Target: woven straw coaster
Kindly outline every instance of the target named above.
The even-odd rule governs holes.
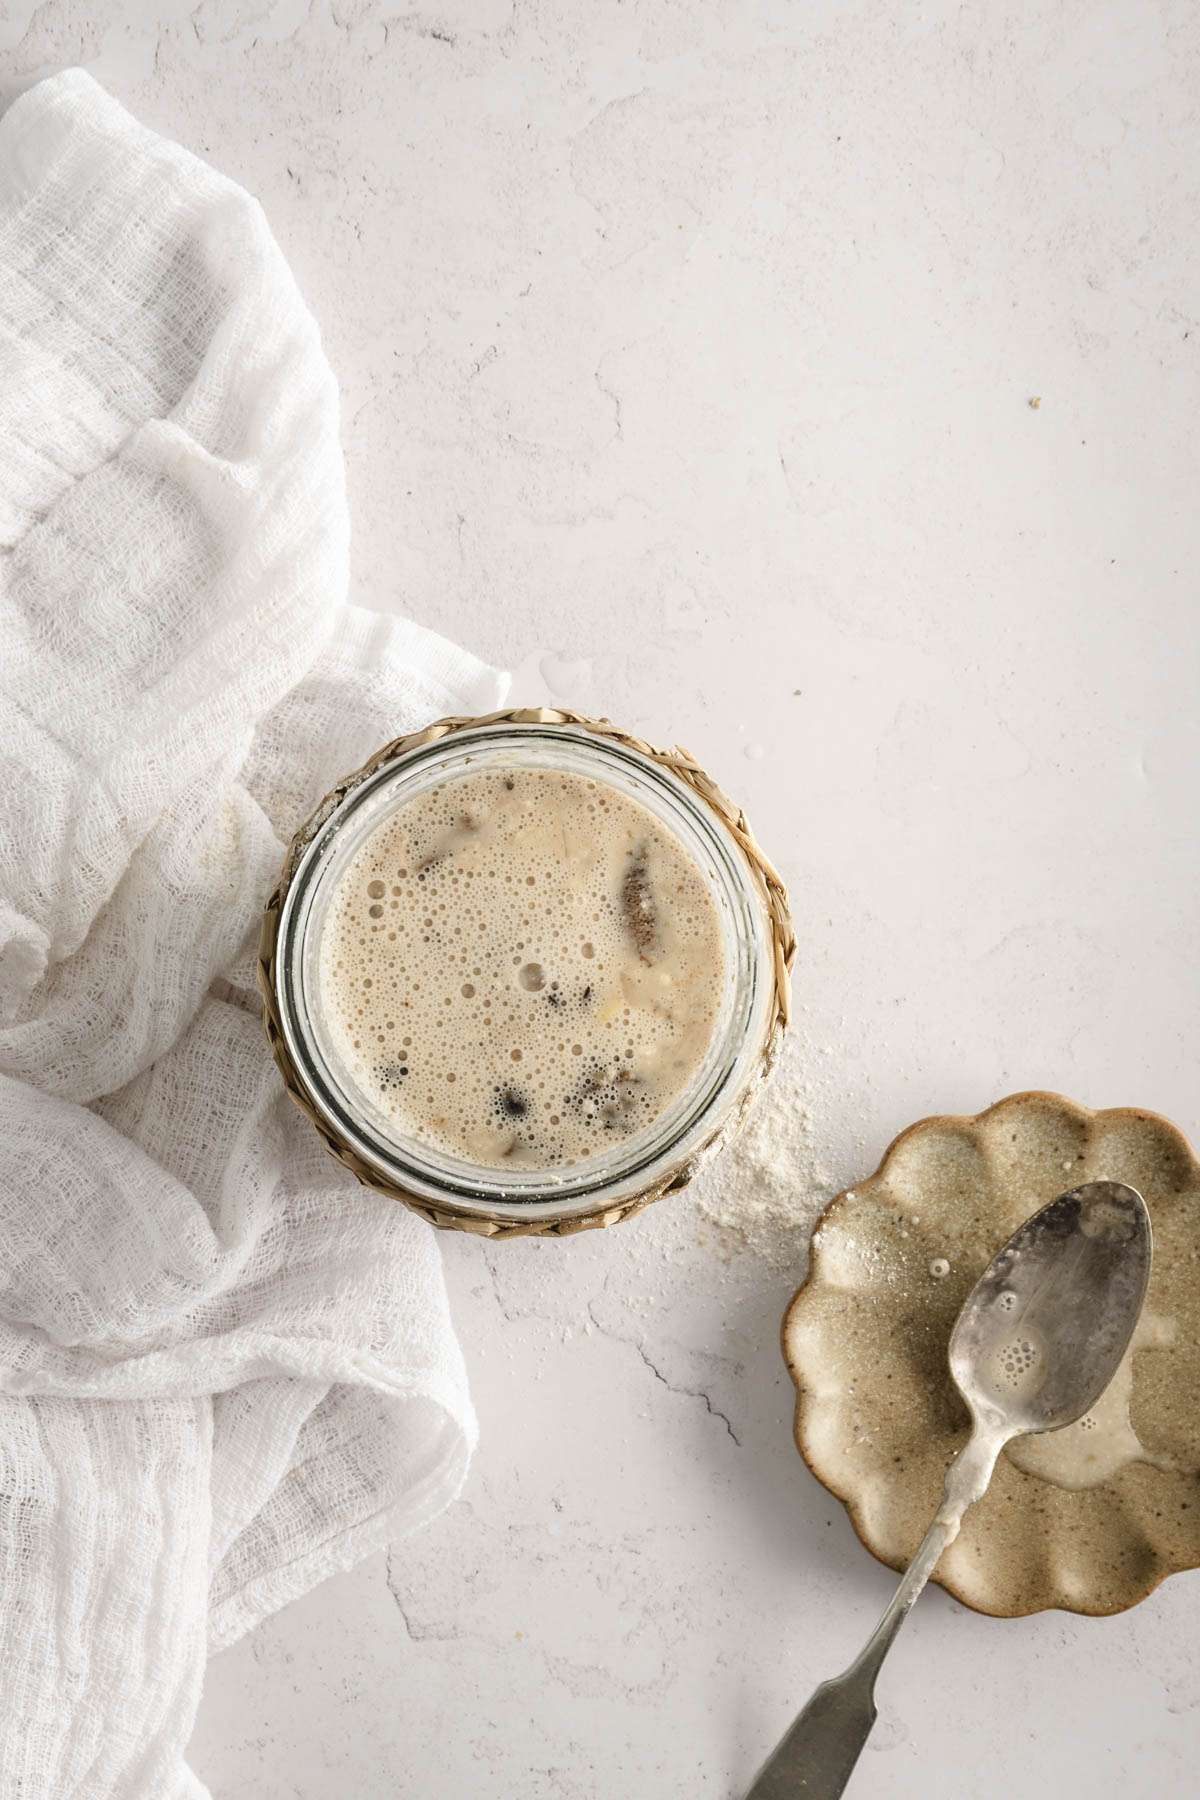
[[[683,1187],[739,1126],[775,1057],[790,1016],[789,974],[795,956],[795,938],[785,886],[755,840],[743,812],[733,804],[684,748],[659,749],[601,719],[592,719],[571,711],[541,708],[504,711],[478,717],[452,716],[383,745],[361,768],[337,782],[295,834],[286,852],[279,882],[264,911],[257,974],[267,1036],[287,1090],[330,1150],[360,1182],[405,1204],[436,1227],[463,1231],[495,1239],[533,1235],[557,1237],[611,1225],[634,1215],[659,1198]],[[587,1215],[524,1221],[456,1208],[451,1200],[432,1202],[403,1188],[362,1160],[317,1109],[289,1053],[279,1020],[275,976],[278,929],[283,904],[300,858],[321,827],[349,793],[387,761],[460,731],[493,724],[577,726],[658,762],[694,790],[720,820],[743,852],[766,907],[774,958],[774,992],[760,1066],[726,1121],[679,1165],[645,1191]]]

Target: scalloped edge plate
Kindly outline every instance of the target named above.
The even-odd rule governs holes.
[[[1172,1342],[1148,1340],[1135,1358],[1130,1417],[1151,1453],[1186,1465],[1169,1469],[1134,1460],[1091,1486],[1065,1489],[1002,1458],[991,1490],[970,1514],[934,1578],[960,1603],[991,1616],[1019,1617],[1052,1607],[1093,1615],[1114,1614],[1140,1602],[1171,1574],[1200,1566],[1200,1476],[1200,1383],[1200,1164],[1180,1129],[1157,1113],[1129,1107],[1092,1111],[1054,1092],[1034,1090],[1005,1097],[977,1115],[935,1115],[912,1124],[890,1144],[873,1176],[831,1200],[814,1229],[808,1276],[787,1307],[781,1330],[784,1359],[796,1387],[795,1442],[813,1475],[844,1504],[863,1545],[889,1568],[902,1570],[937,1507],[945,1465],[966,1437],[966,1415],[945,1367],[945,1348],[956,1311],[994,1249],[1036,1208],[1080,1181],[1108,1176],[1129,1181],[1145,1194],[1155,1227],[1156,1255],[1147,1307],[1152,1317],[1175,1322]],[[951,1276],[935,1280],[931,1261],[948,1259]]]

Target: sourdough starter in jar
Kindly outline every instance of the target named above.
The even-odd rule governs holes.
[[[606,783],[565,771],[516,768],[467,773],[408,800],[370,834],[337,880],[320,942],[318,981],[334,1047],[352,1079],[397,1132],[484,1166],[546,1168],[576,1163],[651,1124],[684,1088],[703,1061],[716,1027],[724,974],[721,924],[708,884],[680,841],[651,812]]]

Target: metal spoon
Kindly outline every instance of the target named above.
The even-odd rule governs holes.
[[[1065,1427],[1085,1414],[1105,1390],[1130,1342],[1144,1300],[1152,1257],[1151,1225],[1144,1201],[1135,1189],[1116,1181],[1095,1181],[1064,1194],[1027,1220],[991,1262],[968,1296],[948,1343],[950,1373],[971,1414],[972,1436],[947,1471],[941,1507],[873,1635],[846,1673],[820,1685],[756,1778],[745,1800],[834,1800],[842,1793],[875,1721],[874,1682],[886,1653],[944,1551],[957,1537],[964,1512],[985,1493],[1001,1450],[1013,1437]]]

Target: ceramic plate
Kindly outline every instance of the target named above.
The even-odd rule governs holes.
[[[844,1503],[866,1548],[894,1569],[905,1566],[937,1509],[945,1466],[967,1437],[966,1411],[947,1375],[946,1348],[955,1315],[991,1255],[1024,1219],[1059,1193],[1090,1179],[1110,1178],[1132,1183],[1146,1198],[1155,1234],[1154,1266],[1145,1310],[1131,1353],[1093,1413],[1069,1428],[1007,1447],[986,1497],[967,1515],[960,1537],[942,1559],[936,1579],[962,1603],[995,1616],[1019,1616],[1052,1607],[1096,1615],[1120,1611],[1145,1598],[1166,1575],[1200,1565],[1200,1168],[1179,1129],[1155,1114],[1133,1109],[1093,1112],[1048,1092],[1008,1097],[977,1117],[935,1117],[918,1122],[894,1141],[873,1177],[830,1202],[814,1234],[809,1277],[788,1308],[783,1330],[784,1353],[798,1391],[795,1441],[814,1474]]]

